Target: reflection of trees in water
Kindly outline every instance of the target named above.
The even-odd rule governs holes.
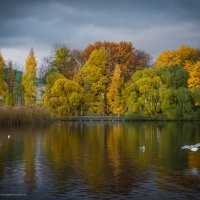
[[[12,126],[14,127],[1,127],[0,142],[1,142],[0,151],[0,179],[2,180],[6,179],[10,179],[9,186],[14,189],[19,187],[24,193],[24,186],[29,191],[33,191],[36,187],[36,158],[35,156],[37,148],[36,145],[36,139],[38,127],[18,127]],[[7,137],[10,133],[11,137],[9,140]],[[39,129],[42,130],[42,128]],[[9,189],[9,187],[6,188]]]
[[[180,150],[176,147],[188,144],[194,144],[200,142],[199,126],[198,123],[153,122],[135,122],[126,124],[116,123],[71,123],[55,124],[47,128],[25,128],[13,129],[11,132],[12,138],[8,141],[7,134],[11,129],[3,130],[0,136],[0,140],[3,141],[0,150],[0,180],[4,180],[8,176],[12,176],[18,170],[23,170],[24,177],[19,178],[24,179],[24,183],[29,191],[37,190],[37,181],[38,175],[37,162],[42,162],[49,171],[42,171],[42,179],[48,179],[50,187],[56,194],[61,195],[74,190],[79,189],[91,195],[96,195],[103,198],[105,194],[129,194],[138,189],[138,185],[150,181],[153,176],[158,187],[168,191],[181,191],[189,189],[194,186],[194,194],[199,189],[200,175],[200,152],[190,152],[186,150]],[[37,137],[38,135],[44,156],[48,160],[42,161],[38,161],[36,155],[38,150]],[[146,148],[145,152],[138,151],[138,147],[144,145]],[[20,165],[16,166],[16,163],[23,163],[23,167],[19,169]]]
[[[177,146],[185,144],[190,140],[194,130],[188,132],[186,129],[190,129],[190,125],[187,124],[183,126],[181,123],[164,123],[146,122],[144,123],[116,124],[78,124],[57,125],[51,128],[51,133],[45,134],[44,144],[46,153],[50,161],[53,175],[59,192],[65,193],[69,188],[66,184],[71,180],[76,179],[80,181],[84,184],[88,191],[97,194],[105,193],[109,191],[118,194],[127,194],[139,183],[147,181],[150,177],[151,170],[153,169],[158,179],[160,179],[159,175],[165,170],[169,177],[175,176],[172,172],[182,168],[182,163],[185,163],[187,156],[186,152],[177,151]],[[139,152],[137,147],[145,145],[146,149],[145,153]],[[158,186],[160,181],[157,180]],[[177,160],[181,160],[180,164]]]
[[[118,193],[126,193],[131,191],[136,178],[137,170],[134,165],[134,162],[130,162],[131,157],[126,159],[123,159],[124,154],[130,154],[130,144],[125,144],[128,142],[125,130],[125,126],[120,125],[104,124],[102,123],[94,126],[89,124],[76,125],[74,124],[62,125],[56,126],[51,129],[51,133],[45,134],[44,143],[45,151],[48,157],[51,168],[54,175],[55,182],[57,185],[56,187],[59,191],[65,193],[68,189],[63,184],[75,178],[82,181],[82,184],[86,185],[87,191],[100,194],[101,192],[112,191]],[[82,133],[80,133],[80,129],[82,129]],[[63,190],[59,190],[61,187]]]
[[[200,189],[199,185],[200,181],[200,152],[191,152],[187,150],[178,149],[177,147],[187,144],[195,144],[200,142],[200,136],[198,132],[199,128],[198,123],[189,123],[191,122],[185,123],[180,122],[178,123],[173,122],[171,123],[167,123],[166,127],[162,127],[161,144],[159,155],[159,162],[155,166],[156,176],[156,180],[158,187],[166,190],[171,192],[175,192],[182,193],[187,192],[187,190],[193,195],[197,195]],[[188,198],[192,198],[190,195]],[[191,192],[193,190],[194,193]]]
[[[32,191],[36,186],[36,138],[33,131],[31,130],[30,129],[28,134],[24,134],[23,139],[23,157],[25,182],[26,182],[26,187],[28,191]]]
[[[16,144],[15,146],[13,140],[9,140],[7,136],[8,132],[1,130],[0,141],[1,144],[0,149],[0,178],[2,181],[5,177],[6,176],[10,176],[10,177],[14,176],[15,173],[14,173],[16,162]],[[4,164],[5,162],[6,164],[6,165]]]

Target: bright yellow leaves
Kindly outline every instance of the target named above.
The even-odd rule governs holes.
[[[83,107],[87,108],[89,113],[102,113],[102,115],[105,111],[106,103],[105,99],[106,87],[108,80],[107,76],[106,75],[106,52],[103,48],[98,50],[94,50],[87,61],[85,65],[80,69],[79,73],[75,76],[74,80],[76,81],[83,87],[84,91],[84,98],[85,106]]]
[[[200,61],[197,62],[197,63],[191,66],[192,69],[190,71],[190,78],[188,80],[188,87],[192,89],[200,89]]]
[[[194,63],[200,60],[200,52],[198,49],[192,48],[188,46],[182,46],[178,48],[180,49],[169,51],[165,51],[159,55],[156,59],[155,67],[160,68],[172,65],[175,65],[185,67],[186,64],[190,63]]]
[[[176,55],[177,56],[176,52],[172,51],[165,51],[161,53],[156,59],[155,67],[160,68],[168,66],[175,65],[177,64],[177,59]]]
[[[36,68],[37,64],[33,49],[31,49],[30,53],[26,61],[26,68],[22,78],[22,84],[24,88],[24,101],[26,106],[30,106],[35,104],[36,100],[37,91],[36,88],[34,81],[36,77]]]
[[[158,56],[156,60],[155,67],[160,68],[162,68],[168,66],[174,65],[183,67],[188,73],[190,77],[188,81],[188,87],[191,89],[199,88],[200,86],[200,74],[199,69],[200,63],[199,65],[200,59],[200,52],[198,49],[192,48],[188,46],[180,46],[179,49],[171,51],[165,51]]]
[[[5,66],[4,60],[1,54],[0,55],[0,80],[3,81],[4,81],[4,64]]]
[[[120,43],[106,41],[102,42],[98,41],[93,44],[91,44],[83,51],[83,55],[87,58],[89,58],[89,57],[94,50],[105,49],[105,50],[107,54],[107,74],[110,78],[113,74],[115,69],[116,64],[119,64],[122,71],[121,77],[126,81],[130,80],[131,77],[134,72],[139,69],[143,69],[148,66],[149,66],[151,58],[148,54],[143,51],[137,50],[135,48],[131,42],[127,42],[123,41],[119,42]]]
[[[109,105],[109,110],[113,113],[119,115],[123,114],[124,112],[122,101],[122,94],[121,96],[122,85],[121,70],[119,65],[116,65],[114,73],[112,80],[112,82],[109,88],[108,95],[107,93]]]
[[[54,84],[56,81],[57,80],[61,78],[64,78],[64,76],[58,72],[54,71],[56,72],[51,72],[51,73],[47,75],[46,80],[45,90],[43,95],[42,96],[42,105],[44,106],[48,106],[46,107],[51,108],[51,106],[49,104],[49,99],[51,94],[52,88]]]
[[[59,78],[54,84],[51,90],[51,92],[49,100],[49,104],[51,108],[55,110],[55,112],[61,115],[71,115],[78,114],[77,111],[79,107],[80,109],[83,98],[83,90],[79,85],[77,82],[64,78]]]

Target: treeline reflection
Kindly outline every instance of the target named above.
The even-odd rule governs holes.
[[[144,184],[155,182],[153,187],[170,191],[181,191],[189,188],[193,188],[194,192],[198,192],[200,181],[200,152],[191,152],[177,148],[186,144],[194,144],[200,142],[199,124],[194,122],[145,122],[123,123],[87,123],[65,123],[55,124],[49,127],[23,127],[1,128],[0,140],[1,144],[0,149],[0,191],[6,191],[9,187],[24,189],[30,193],[43,188],[56,195],[63,195],[67,192],[78,191],[83,191],[89,194],[101,196],[102,195],[113,193],[121,195],[133,193]],[[138,151],[138,147],[145,145],[145,152]],[[7,138],[7,133],[11,133],[11,139]]]

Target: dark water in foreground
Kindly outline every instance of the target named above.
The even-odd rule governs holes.
[[[66,123],[54,124],[47,127],[35,127],[30,128],[24,127],[0,128],[0,199],[107,199],[125,199],[129,198],[133,199],[200,199],[200,149],[196,152],[192,152],[188,150],[180,150],[177,146],[200,143],[200,126],[199,122],[186,123],[180,122],[156,122],[110,123],[80,123]],[[146,146],[145,152],[138,151],[138,146]],[[7,134],[12,134],[9,140]]]

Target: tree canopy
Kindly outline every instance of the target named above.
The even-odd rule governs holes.
[[[155,65],[152,65],[150,55],[143,51],[135,48],[131,42],[122,41],[117,43],[108,41],[102,42],[99,41],[86,47],[83,51],[71,49],[64,45],[60,45],[55,48],[49,57],[46,57],[39,75],[41,78],[38,85],[38,78],[36,73],[37,63],[33,49],[31,49],[26,61],[25,71],[23,73],[22,78],[15,76],[21,74],[10,61],[7,65],[0,53],[0,106],[5,105],[14,106],[18,105],[33,106],[45,106],[55,114],[60,116],[84,115],[130,115],[138,117],[142,119],[168,119],[172,120],[183,119],[200,119],[200,50],[187,46],[182,46],[175,50],[162,52],[156,59]]]

